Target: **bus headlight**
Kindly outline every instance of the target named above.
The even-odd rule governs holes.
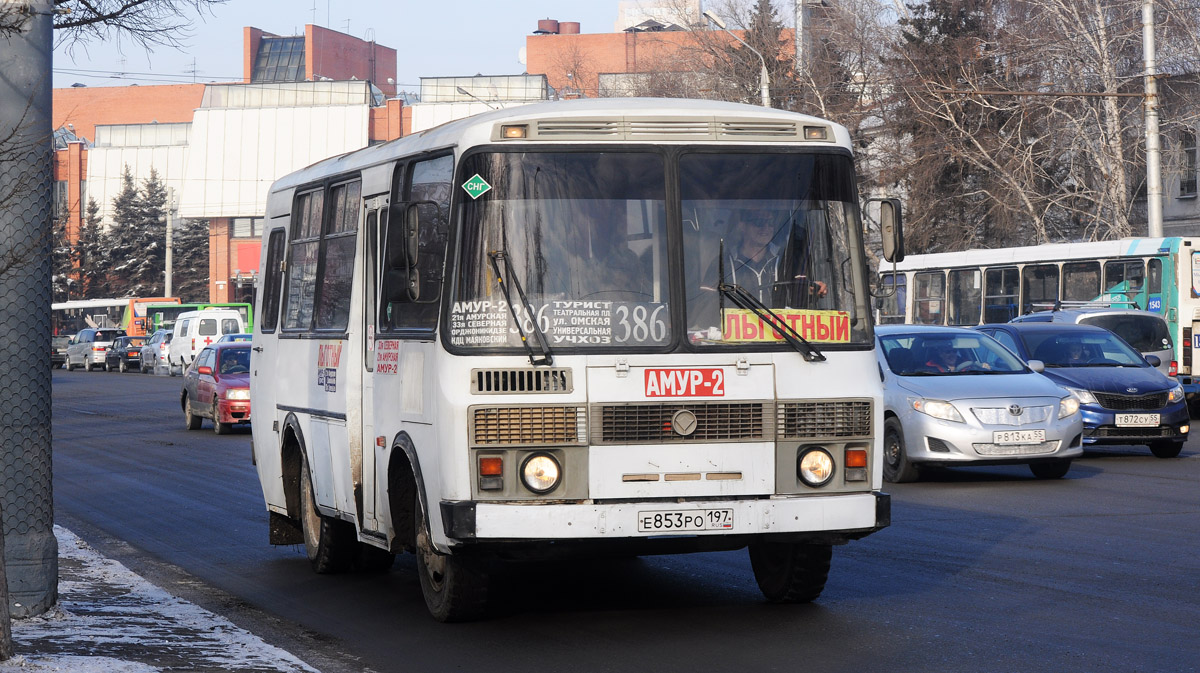
[[[1078,398],[1074,396],[1069,396],[1061,399],[1060,401],[1058,417],[1060,420],[1066,418],[1078,412],[1080,406],[1080,402]]]
[[[522,480],[527,489],[535,493],[542,494],[551,492],[559,485],[561,478],[561,468],[557,460],[549,454],[543,453],[530,455],[524,462],[521,469]]]
[[[802,453],[798,461],[798,474],[802,481],[809,486],[815,487],[823,486],[831,480],[834,472],[834,463],[828,452],[821,448],[811,448]]]

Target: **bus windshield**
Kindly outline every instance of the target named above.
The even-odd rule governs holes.
[[[657,152],[579,152],[482,153],[467,158],[462,176],[477,176],[490,188],[474,200],[464,200],[459,267],[448,315],[448,338],[451,346],[521,348],[521,333],[540,331],[551,348],[663,350],[677,340],[680,320],[686,320],[688,339],[699,347],[736,344],[786,348],[779,333],[763,326],[776,319],[788,322],[808,341],[831,343],[866,342],[865,324],[849,319],[854,303],[851,251],[858,243],[858,216],[853,168],[849,156],[806,153],[686,153],[677,160],[682,211],[682,264],[670,262],[667,233],[669,157]],[[737,285],[776,312],[773,318],[737,307],[717,290],[723,276],[726,286]],[[521,329],[514,322],[508,297],[496,278],[498,271],[523,289],[526,301],[511,291]],[[685,306],[671,306],[671,283],[684,288]]]

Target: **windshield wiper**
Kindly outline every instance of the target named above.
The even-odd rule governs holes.
[[[738,307],[752,312],[765,322],[770,324],[771,328],[779,332],[787,342],[809,362],[821,362],[826,361],[826,357],[804,338],[780,316],[739,285],[732,285],[722,282],[718,283],[718,291],[722,297],[727,297]]]
[[[531,363],[535,367],[540,365],[551,366],[553,362],[553,357],[546,336],[539,326],[522,288],[515,275],[510,275],[512,268],[507,253],[501,250],[488,252],[488,256],[511,312],[523,345]],[[509,289],[509,284],[505,282],[504,278],[510,278],[520,299],[521,304],[530,315],[533,334],[536,338],[541,354],[540,359],[535,353],[523,328]],[[503,260],[504,266],[503,274],[499,266],[499,260]]]

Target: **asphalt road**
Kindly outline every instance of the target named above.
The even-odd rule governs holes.
[[[425,613],[412,556],[403,556],[383,575],[318,576],[311,572],[301,547],[273,548],[267,542],[266,512],[250,456],[250,431],[217,437],[206,420],[203,431],[186,432],[178,402],[181,379],[143,375],[54,371],[54,485],[57,522],[171,591],[215,610],[329,673],[340,671],[952,671],[1200,671],[1200,454],[1193,440],[1178,459],[1160,460],[1139,446],[1089,451],[1061,481],[1036,481],[1024,466],[942,471],[917,484],[893,485],[893,526],[835,551],[829,583],[818,603],[800,606],[770,606],[760,598],[745,551],[623,560],[505,566],[495,575],[490,619],[463,625],[439,625]]]

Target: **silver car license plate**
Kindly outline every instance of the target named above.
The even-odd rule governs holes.
[[[1160,414],[1154,413],[1128,414],[1121,414],[1115,414],[1115,422],[1118,427],[1151,427],[1159,425],[1160,421]]]
[[[1037,443],[1044,442],[1046,438],[1045,430],[1015,430],[1011,431],[994,431],[993,436],[993,443],[1000,445],[1008,445]]]
[[[659,510],[638,512],[638,532],[680,532],[714,530],[727,530],[733,528],[733,509],[708,509],[706,510]]]

